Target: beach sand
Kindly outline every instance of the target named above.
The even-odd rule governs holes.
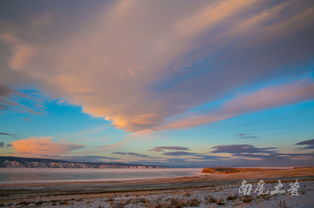
[[[272,170],[268,169],[226,174],[216,174],[169,178],[116,181],[73,182],[16,184],[5,184],[0,186],[0,207],[91,207],[100,208],[113,207],[117,208],[124,207],[134,207],[164,208],[197,207],[271,207],[289,207],[314,208],[314,168],[296,168],[294,169],[282,169]],[[262,179],[266,182],[266,187],[269,191],[273,190],[280,179],[284,187],[285,193],[279,194],[258,196],[257,192],[254,193],[258,182]],[[243,179],[253,186],[252,190],[249,196],[245,197],[239,194],[239,188]],[[292,182],[299,181],[298,196],[292,196],[288,191]]]

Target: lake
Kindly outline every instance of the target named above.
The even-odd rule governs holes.
[[[0,168],[0,184],[17,183],[52,182],[77,181],[103,181],[122,180],[139,179],[160,178],[167,177],[190,176],[196,175],[200,174],[201,170],[200,168],[154,168],[150,169],[122,168],[95,169],[91,168],[85,169],[81,168],[75,169],[59,168],[53,169],[55,168]]]

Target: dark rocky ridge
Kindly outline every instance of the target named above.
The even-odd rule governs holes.
[[[26,158],[16,157],[0,156],[0,168],[160,168],[161,166],[146,165],[138,164],[117,163],[101,162],[77,162],[61,160],[50,159],[40,158]]]

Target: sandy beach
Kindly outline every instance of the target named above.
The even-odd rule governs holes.
[[[314,207],[314,168],[295,168],[295,169],[250,171],[238,173],[224,174],[212,174],[184,177],[115,181],[104,182],[100,181],[88,182],[63,182],[53,183],[9,184],[1,185],[0,190],[0,207],[94,207],[98,208],[113,207],[147,207],[151,208],[166,207],[258,207],[295,207],[310,208]],[[280,180],[284,186],[285,193],[277,194],[267,194],[259,196],[255,189],[258,183],[262,178],[265,182],[265,188],[273,190]],[[239,188],[243,179],[253,186],[251,193],[247,196],[239,195]],[[298,196],[292,196],[288,191],[290,184],[297,180],[299,181]]]

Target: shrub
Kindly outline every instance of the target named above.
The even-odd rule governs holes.
[[[192,195],[188,192],[185,192],[183,195],[187,197],[190,197]]]
[[[182,208],[183,206],[183,204],[181,200],[175,198],[171,198],[170,200],[170,204],[169,208]]]
[[[200,201],[196,198],[191,199],[187,200],[184,204],[186,206],[199,206],[200,205]]]
[[[227,200],[231,201],[235,200],[238,196],[236,194],[234,195],[229,195],[227,198]]]
[[[216,204],[219,205],[224,205],[225,203],[226,202],[222,199],[218,199],[217,201],[216,199]]]
[[[251,196],[243,196],[242,198],[242,202],[247,203],[251,202],[253,199]]]
[[[212,196],[208,196],[206,200],[207,200],[208,203],[216,203],[216,199]]]

